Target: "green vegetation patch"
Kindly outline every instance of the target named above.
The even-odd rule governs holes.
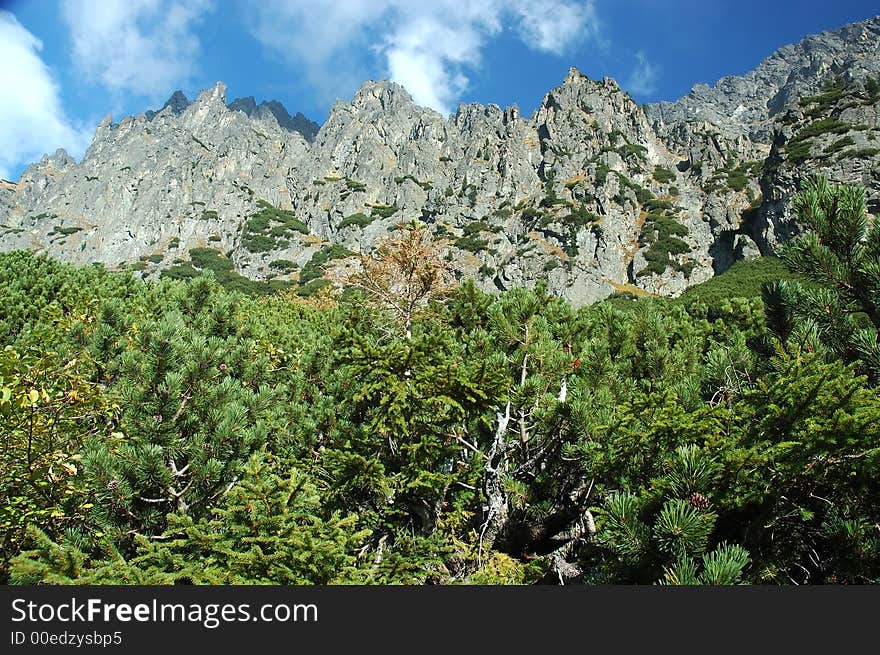
[[[623,206],[627,200],[627,196],[623,190],[628,189],[633,191],[639,204],[642,205],[654,197],[653,193],[647,188],[642,186],[625,175],[621,173],[615,172],[617,176],[621,188],[618,194],[614,197],[614,201],[619,205]]]
[[[845,151],[839,155],[839,159],[852,158],[867,159],[875,156],[880,155],[880,148],[864,148],[860,149],[850,149]]]
[[[800,130],[793,138],[794,141],[799,141],[827,134],[844,134],[850,130],[850,126],[834,117],[826,117],[812,122]]]
[[[371,206],[371,215],[375,218],[389,218],[400,210],[396,205],[389,205],[380,204]]]
[[[643,209],[648,212],[653,213],[658,213],[666,211],[672,211],[674,207],[673,203],[671,201],[659,199],[651,199],[643,204]]]
[[[342,259],[354,255],[350,250],[338,244],[333,244],[324,246],[313,254],[311,258],[302,268],[299,278],[300,289],[296,292],[300,295],[302,288],[309,283],[323,277],[325,273],[325,267],[328,262],[337,259]]]
[[[676,177],[673,172],[662,166],[658,165],[654,167],[653,175],[653,179],[659,183],[664,184],[674,181]]]
[[[807,116],[814,117],[823,113],[827,113],[846,93],[846,80],[841,76],[837,76],[833,79],[828,81],[822,86],[819,94],[815,95],[802,97],[799,101],[800,106],[805,108]]]
[[[319,291],[324,288],[331,286],[331,282],[323,278],[314,279],[303,285],[302,285],[297,289],[296,294],[301,297],[310,297],[314,295]]]
[[[663,201],[652,200],[647,202],[642,206],[648,213],[640,233],[639,244],[647,247],[643,254],[647,262],[646,266],[638,272],[637,276],[664,273],[668,267],[689,276],[694,264],[690,262],[681,264],[674,259],[675,255],[685,254],[691,251],[690,246],[680,238],[689,234],[688,229],[674,218],[675,207]]]
[[[847,136],[840,138],[823,148],[823,152],[829,155],[834,154],[848,146],[854,145],[855,141],[852,137],[847,135]]]
[[[725,188],[738,192],[746,188],[750,179],[756,178],[761,171],[762,163],[756,160],[740,162],[729,162],[726,166],[715,171],[702,186],[706,193],[714,193]]]
[[[54,226],[52,232],[49,233],[49,236],[60,235],[64,236],[68,236],[84,230],[80,227],[70,227]]]
[[[350,178],[346,177],[345,182],[346,187],[349,191],[356,192],[362,192],[366,190],[366,184],[362,182],[354,180]]]
[[[377,216],[369,216],[363,213],[359,212],[345,217],[340,224],[338,229],[342,229],[354,225],[363,228],[367,226],[376,220]]]
[[[539,210],[533,207],[527,207],[521,211],[520,217],[522,222],[527,228],[531,229],[538,221],[542,221],[544,214]]]
[[[215,272],[224,271],[228,271],[233,269],[233,262],[229,259],[225,257],[217,250],[210,248],[194,248],[189,250],[190,260],[192,265],[203,270],[211,270]]]
[[[280,271],[284,273],[288,273],[298,268],[298,265],[294,262],[289,260],[283,259],[277,259],[270,262],[269,266],[271,269]]]
[[[254,253],[265,252],[285,247],[296,233],[309,234],[308,227],[301,221],[297,219],[292,211],[279,209],[264,200],[258,200],[257,204],[260,210],[249,217],[243,226],[242,245],[249,251]]]
[[[463,231],[464,236],[472,236],[484,231],[488,231],[491,227],[484,221],[474,221],[464,226]]]
[[[867,101],[872,104],[880,99],[880,76],[876,77],[868,77],[865,81],[865,89],[868,96]]]
[[[784,147],[790,163],[794,165],[798,165],[811,158],[812,149],[810,140],[806,139],[799,141],[789,141]]]
[[[233,262],[218,251],[211,248],[194,248],[189,250],[190,261],[165,269],[161,272],[160,277],[169,279],[184,280],[197,278],[204,272],[210,271],[218,283],[227,290],[239,292],[251,295],[264,295],[288,288],[292,284],[282,281],[273,281],[269,283],[252,280],[237,273],[233,269]]]
[[[409,180],[421,188],[425,191],[427,191],[433,188],[433,183],[429,181],[421,181],[416,178],[413,175],[409,174],[408,175],[395,177],[394,179],[396,184],[401,184],[406,181]]]
[[[727,271],[704,282],[689,287],[673,302],[686,306],[701,302],[711,308],[716,308],[732,298],[761,298],[762,288],[765,283],[781,280],[803,281],[801,277],[789,272],[782,261],[775,257],[760,257],[755,259],[735,262]]]
[[[454,244],[457,248],[471,252],[476,253],[486,250],[489,241],[473,236],[462,236],[454,241]]]
[[[637,144],[628,143],[618,149],[619,154],[625,159],[631,156],[635,156],[638,159],[645,161],[647,158],[647,148]]]
[[[817,119],[800,129],[784,146],[785,151],[791,164],[798,165],[812,157],[811,140],[816,137],[829,134],[844,134],[859,127],[847,124],[834,117],[829,116]]]

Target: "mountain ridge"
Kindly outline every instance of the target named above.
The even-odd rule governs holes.
[[[784,45],[762,60],[755,68],[741,76],[729,75],[721,78],[712,86],[702,83],[695,84],[689,93],[674,102],[663,101],[646,105],[646,112],[654,123],[660,126],[676,123],[686,119],[698,119],[701,111],[711,111],[710,121],[737,134],[736,126],[745,127],[739,116],[746,114],[746,124],[756,123],[750,137],[767,144],[773,136],[763,128],[769,117],[784,110],[787,105],[817,88],[830,74],[847,72],[857,78],[880,72],[880,14],[872,18],[847,24],[839,28],[807,36],[796,43]],[[757,93],[750,97],[742,93],[743,83],[756,87]],[[748,100],[766,101],[767,107],[761,108]],[[800,74],[791,76],[791,71],[798,69]]]
[[[611,78],[594,81],[573,68],[526,119],[517,107],[463,102],[449,117],[417,105],[404,87],[389,81],[365,81],[349,102],[338,101],[320,127],[274,101],[257,103],[251,96],[228,102],[222,81],[200,92],[192,102],[176,91],[160,110],[101,122],[81,163],[61,150],[28,167],[18,182],[0,186],[0,250],[35,249],[65,260],[138,270],[143,275],[184,274],[191,249],[210,247],[229,258],[235,272],[251,279],[296,284],[302,270],[335,245],[353,253],[370,251],[398,221],[418,218],[451,243],[449,255],[460,277],[474,278],[484,291],[531,285],[546,278],[550,291],[580,305],[625,289],[671,296],[722,271],[737,259],[772,253],[779,241],[797,232],[785,205],[799,183],[789,167],[773,165],[772,157],[787,159],[786,140],[795,139],[803,156],[805,139],[825,139],[810,122],[850,113],[854,117],[835,125],[833,134],[859,147],[839,147],[830,160],[820,149],[809,150],[806,168],[829,171],[841,181],[858,176],[873,200],[880,196],[876,155],[871,153],[880,123],[866,86],[880,66],[866,55],[879,47],[859,35],[880,33],[880,17],[807,38],[768,57],[772,70],[729,79],[674,103],[640,106]],[[857,109],[826,105],[804,109],[799,100],[839,81],[838,98],[859,104]],[[870,62],[837,80],[839,46],[846,38],[857,40],[846,56]],[[782,79],[781,66],[788,66],[786,99],[772,115],[767,109],[782,91],[768,91],[765,78]],[[802,66],[803,43],[810,43],[811,66]],[[321,274],[346,261],[325,261]],[[830,56],[822,60],[820,45],[828,41]],[[744,106],[735,121],[727,107]]]

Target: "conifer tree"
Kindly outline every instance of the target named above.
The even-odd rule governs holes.
[[[792,211],[807,231],[782,248],[781,256],[789,268],[815,284],[811,288],[795,283],[780,283],[768,286],[764,293],[770,326],[783,338],[796,337],[805,343],[820,341],[835,356],[850,361],[859,358],[875,380],[880,379],[880,344],[877,339],[880,328],[880,222],[868,215],[864,187],[830,184],[826,178],[816,176],[805,181],[802,191],[792,199]]]
[[[836,519],[853,520],[856,524],[876,523],[880,515],[874,489],[880,454],[880,399],[864,377],[856,375],[853,364],[846,365],[839,360],[825,361],[824,353],[804,351],[793,345],[781,350],[770,362],[771,370],[731,408],[730,417],[736,417],[736,427],[727,435],[719,434],[710,442],[724,469],[713,499],[734,515],[764,517],[766,529],[755,525],[744,544],[761,570],[760,575],[802,583],[827,581],[833,562],[857,558],[860,551],[873,548],[871,533],[854,534],[852,541],[830,538],[835,529],[829,527]],[[784,539],[774,538],[779,530],[788,536]]]
[[[136,556],[126,559],[105,539],[103,543],[104,554],[90,562],[75,535],[68,535],[59,543],[54,543],[39,531],[35,532],[36,548],[24,553],[14,561],[13,577],[19,584],[40,581],[67,584],[123,583],[154,584],[326,584],[358,581],[356,550],[368,533],[354,528],[355,517],[335,514],[323,519],[319,489],[305,472],[293,468],[280,476],[278,459],[253,457],[244,468],[242,480],[230,490],[210,516],[197,521],[185,514],[172,514],[167,532],[158,541],[140,537]]]
[[[412,339],[412,328],[414,319],[426,310],[430,301],[444,296],[452,289],[452,271],[442,256],[442,242],[432,239],[427,226],[414,221],[398,226],[399,236],[384,240],[372,254],[360,256],[360,269],[342,280],[346,286],[362,290],[372,306],[388,315],[392,323],[398,326],[407,340]]]
[[[686,555],[678,559],[675,565],[666,569],[661,584],[670,585],[732,585],[741,583],[744,569],[750,561],[748,552],[739,545],[722,543],[712,551],[702,555],[699,568],[695,559]]]
[[[338,419],[320,459],[334,480],[330,503],[358,512],[372,530],[376,564],[375,575],[381,577],[388,566],[399,571],[431,566],[436,553],[450,549],[450,536],[467,524],[478,502],[476,485],[482,465],[475,447],[468,438],[472,425],[497,403],[503,388],[504,368],[497,358],[469,357],[465,345],[456,341],[446,321],[445,311],[433,302],[446,296],[452,287],[447,263],[442,259],[439,244],[431,240],[424,225],[401,225],[401,237],[386,240],[373,255],[362,258],[361,269],[345,281],[361,295],[348,310],[333,347],[333,375],[338,380],[344,421]]]
[[[165,531],[165,516],[172,511],[198,518],[238,479],[240,465],[266,440],[266,422],[274,410],[273,393],[263,385],[268,363],[256,353],[255,344],[235,319],[234,297],[224,296],[207,279],[190,283],[159,318],[128,326],[118,323],[110,326],[127,345],[106,367],[120,404],[117,431],[111,436],[87,441],[82,458],[86,476],[95,496],[93,519],[121,545],[133,535],[155,536]],[[99,329],[100,343],[105,343],[109,337]]]

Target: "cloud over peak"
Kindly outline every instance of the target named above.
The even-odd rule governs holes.
[[[640,51],[635,53],[636,63],[629,76],[624,87],[630,92],[637,95],[651,95],[656,89],[656,85],[658,73],[658,69],[657,65],[648,60],[644,52]]]
[[[84,153],[92,131],[73,124],[63,111],[59,96],[59,88],[50,70],[39,56],[43,43],[21,25],[11,13],[0,10],[0,68],[0,86],[4,91],[4,99],[0,106],[0,177],[7,179],[17,174],[22,163],[38,159],[43,153],[52,152],[63,146],[69,153],[78,158]]]
[[[76,0],[61,0],[61,14],[70,31],[73,46],[72,57],[77,68],[88,78],[115,92],[124,92],[156,99],[163,97],[172,89],[186,84],[194,73],[199,47],[199,41],[194,30],[195,24],[212,6],[209,0]]]
[[[464,3],[447,0],[418,3],[407,0],[265,0],[250,8],[252,33],[264,46],[303,70],[308,83],[329,101],[350,92],[359,79],[370,76],[364,69],[364,53],[373,59],[372,64],[393,81],[402,84],[418,103],[448,113],[468,86],[468,71],[480,66],[483,51],[492,39],[508,28],[529,49],[560,55],[580,41],[595,38],[597,24],[592,1],[552,0],[543,4],[521,0],[476,0]]]
[[[584,2],[573,2],[566,0],[546,0],[542,3],[528,0],[515,0],[510,6],[516,20],[517,29],[523,41],[533,49],[547,52],[562,56],[571,46],[579,41],[598,40],[599,34],[599,23],[592,0]]]

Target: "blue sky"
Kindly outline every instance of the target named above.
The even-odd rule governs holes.
[[[79,159],[89,144],[95,125],[109,112],[115,117],[159,107],[176,88],[191,98],[220,79],[228,86],[228,99],[251,95],[259,101],[273,99],[322,123],[336,99],[348,100],[364,79],[393,79],[406,87],[418,103],[449,113],[460,101],[518,105],[528,116],[549,89],[559,84],[571,65],[594,78],[611,75],[640,102],[677,99],[698,82],[713,84],[722,76],[747,72],[777,48],[808,35],[878,14],[877,0],[734,0],[209,0],[0,0],[0,89],[0,178],[16,179],[28,163],[62,146]]]

